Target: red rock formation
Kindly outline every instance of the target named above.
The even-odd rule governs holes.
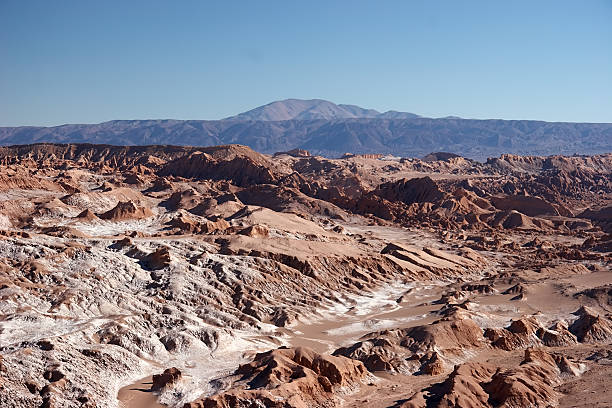
[[[502,407],[542,407],[555,406],[559,395],[553,387],[560,383],[560,374],[565,373],[576,376],[582,372],[580,366],[561,355],[551,354],[543,350],[535,349],[526,349],[524,360],[519,367],[508,369],[499,368],[490,364],[476,363],[467,363],[455,366],[454,370],[444,382],[433,385],[415,394],[406,402],[398,406],[402,408],[449,407],[479,407],[486,408],[491,406]]]
[[[279,178],[268,159],[244,146],[233,145],[202,149],[202,152],[196,152],[167,163],[157,174],[161,176],[175,176],[187,178],[219,180],[229,180],[239,186],[273,183]]]
[[[555,323],[552,327],[548,328],[542,327],[535,317],[525,317],[514,321],[506,328],[489,328],[485,330],[484,334],[491,342],[492,346],[506,350],[512,350],[543,345],[553,347],[565,346],[577,344],[576,336],[569,331],[567,325],[561,322]]]
[[[169,249],[164,246],[157,248],[153,253],[146,256],[143,261],[149,268],[155,270],[162,269],[169,266],[171,262],[171,258]]]
[[[376,371],[417,371],[430,374],[438,373],[446,368],[440,357],[439,353],[445,356],[462,356],[464,352],[473,349],[478,349],[486,345],[481,328],[470,319],[457,315],[443,318],[432,323],[405,329],[397,329],[371,333],[363,337],[363,340],[351,346],[337,349],[333,355],[341,355],[362,361],[369,370]]]
[[[79,213],[76,218],[83,220],[94,220],[99,218],[91,211],[92,210],[86,209]]]
[[[512,321],[509,327],[504,329],[489,328],[485,330],[484,334],[491,342],[493,346],[506,350],[512,350],[520,348],[524,348],[536,345],[541,345],[540,340],[536,335],[537,330],[541,327],[535,318],[531,317],[532,318],[523,318]]]
[[[594,310],[588,307],[582,307],[573,314],[580,316],[569,326],[569,331],[575,335],[580,342],[591,343],[608,343],[612,342],[612,321],[608,318],[598,313]]]
[[[192,188],[187,190],[174,192],[168,199],[160,204],[170,211],[175,211],[181,209],[185,209],[187,210],[196,207],[204,197]]]
[[[152,380],[151,391],[157,391],[162,390],[167,387],[175,383],[181,379],[182,375],[181,371],[175,367],[166,369],[162,374],[157,374],[152,376]]]
[[[389,182],[380,185],[371,193],[389,201],[399,201],[407,204],[427,202],[436,202],[442,198],[443,194],[439,189],[436,183],[429,177],[422,177],[424,178],[403,179],[393,182]]]
[[[170,221],[168,225],[178,230],[177,233],[186,234],[210,234],[216,231],[223,231],[230,227],[230,224],[222,218],[218,218],[215,220],[209,220],[199,221],[189,216],[185,213],[181,213]]]
[[[493,205],[496,208],[504,211],[515,210],[528,216],[551,215],[559,215],[557,209],[550,203],[540,198],[531,196],[526,196],[514,195],[516,196],[496,197],[492,197],[490,200]]]
[[[99,215],[99,218],[106,220],[116,221],[120,221],[134,219],[142,219],[147,218],[153,215],[153,212],[149,209],[145,207],[139,207],[131,201],[127,201],[123,202],[120,202],[112,209],[104,213]]]
[[[256,406],[263,406],[273,408],[282,408],[321,407],[328,406],[334,399],[334,393],[340,390],[357,389],[366,376],[367,371],[361,362],[342,357],[325,356],[303,347],[292,349],[282,348],[264,353],[257,354],[252,362],[239,367],[234,374],[235,379],[230,390],[186,404],[184,408],[224,408]]]
[[[269,234],[269,229],[264,225],[256,224],[258,225],[253,225],[243,229],[243,230],[239,231],[239,234],[248,236],[253,237],[260,237],[258,238],[267,237]]]

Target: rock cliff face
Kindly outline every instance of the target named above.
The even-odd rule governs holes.
[[[543,406],[577,396],[576,389],[609,384],[608,349],[612,340],[609,293],[611,252],[608,210],[612,204],[612,156],[574,157],[523,157],[506,155],[485,163],[435,153],[426,160],[358,155],[333,160],[295,150],[271,157],[237,145],[206,147],[75,145],[35,145],[0,148],[0,406],[24,408],[46,406],[138,407],[159,403],[172,407],[337,406]]]

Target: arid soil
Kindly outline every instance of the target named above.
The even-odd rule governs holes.
[[[612,406],[612,155],[543,157],[503,155],[483,163],[439,152],[420,159],[347,155],[339,160],[314,157],[303,149],[266,156],[239,145],[208,147],[65,145],[40,145],[0,147],[0,406],[5,407],[485,407]]]

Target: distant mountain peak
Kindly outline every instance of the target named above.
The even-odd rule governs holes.
[[[381,113],[373,109],[365,109],[355,105],[341,104],[336,104],[332,102],[320,99],[312,99],[308,100],[296,99],[287,99],[270,103],[225,119],[223,120],[248,121],[274,121],[297,120],[309,120],[322,119],[326,120],[339,119],[364,118],[397,119],[409,119],[419,117],[418,115],[410,113],[392,111]]]

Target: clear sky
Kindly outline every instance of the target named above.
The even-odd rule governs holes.
[[[109,1],[52,1],[0,0],[0,126],[93,123],[115,119],[173,118],[178,119],[219,119],[272,101],[287,98],[319,98],[381,110],[400,110],[433,117],[453,115],[469,118],[536,119],[558,121],[612,122],[612,0],[592,1],[390,1],[329,0],[323,1]]]

